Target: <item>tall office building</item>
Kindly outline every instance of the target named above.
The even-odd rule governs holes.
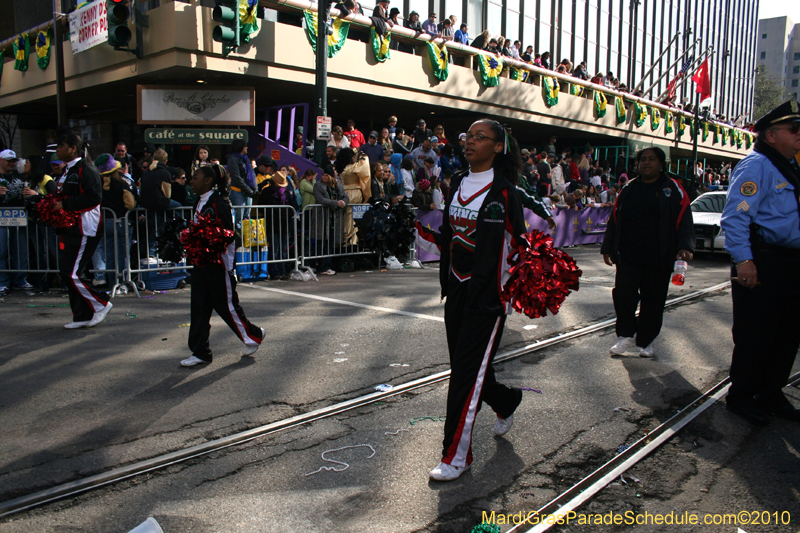
[[[777,17],[759,20],[759,25],[757,42],[758,64],[764,65],[769,73],[781,79],[790,96],[797,101],[800,82],[800,24],[795,24],[787,17]]]

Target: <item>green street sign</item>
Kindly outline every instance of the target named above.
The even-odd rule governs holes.
[[[243,129],[182,129],[160,128],[150,128],[145,130],[145,141],[156,144],[229,144],[236,140],[241,140],[247,143],[249,139],[248,131]]]

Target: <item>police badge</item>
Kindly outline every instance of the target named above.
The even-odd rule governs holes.
[[[665,197],[669,198],[671,195],[671,188],[667,187],[666,187],[661,191],[663,192]]]

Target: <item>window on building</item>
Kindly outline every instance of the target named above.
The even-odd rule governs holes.
[[[766,52],[761,52],[760,55],[760,59],[762,60],[766,59]]]
[[[791,86],[794,87],[798,87],[798,79],[793,79],[791,82]]]
[[[791,99],[796,100],[797,100],[798,94],[799,93],[792,93],[791,98]]]
[[[767,34],[765,33],[763,34],[762,35],[762,39],[766,39],[767,38]]]
[[[800,53],[794,53],[794,60],[800,60]]]
[[[800,66],[794,66],[792,72],[793,74],[797,74],[800,73]]]

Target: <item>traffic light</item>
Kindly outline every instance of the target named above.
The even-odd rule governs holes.
[[[239,4],[238,0],[216,0],[216,6],[213,11],[212,17],[214,21],[222,23],[213,28],[212,37],[214,41],[222,43],[223,47],[223,56],[227,56],[232,51],[236,51],[240,43],[240,33]]]
[[[110,45],[117,49],[127,46],[130,42],[132,38],[132,34],[126,23],[130,17],[131,13],[127,0],[107,0],[108,39]]]

